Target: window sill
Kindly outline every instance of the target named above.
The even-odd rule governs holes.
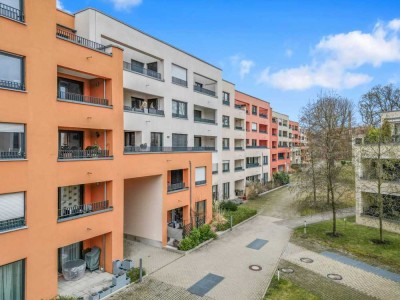
[[[82,218],[90,216],[99,214],[108,212],[113,211],[113,207],[112,206],[108,208],[100,211],[93,212],[82,214],[77,215],[69,217],[62,218],[57,220],[57,223],[61,223],[65,222]]]
[[[0,235],[3,234],[4,234],[17,231],[22,230],[28,229],[28,226],[23,226],[15,228],[2,231],[0,231]]]

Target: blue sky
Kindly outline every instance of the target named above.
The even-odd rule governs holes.
[[[249,0],[245,1],[231,0],[168,0],[60,0],[58,4],[71,13],[87,7],[97,8],[131,25],[178,47],[223,69],[224,79],[235,83],[237,89],[270,102],[274,110],[289,114],[292,119],[297,120],[301,107],[323,90],[333,90],[357,103],[362,94],[375,84],[400,83],[400,1],[394,0],[328,0]]]

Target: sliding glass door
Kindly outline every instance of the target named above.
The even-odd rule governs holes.
[[[0,266],[0,300],[21,300],[25,299],[25,260],[19,260],[21,261],[14,262],[6,265]]]

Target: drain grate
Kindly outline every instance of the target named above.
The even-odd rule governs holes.
[[[313,259],[304,257],[299,259],[301,260],[299,261],[306,263],[312,263],[315,261]]]
[[[341,275],[332,273],[331,274],[327,274],[327,276],[329,279],[336,280],[341,280],[343,279]]]
[[[294,270],[291,268],[283,268],[279,270],[282,271],[284,273],[294,273]]]
[[[258,265],[250,265],[249,268],[250,270],[255,271],[261,271],[262,269],[262,267]]]

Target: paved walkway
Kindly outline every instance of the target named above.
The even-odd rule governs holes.
[[[338,283],[343,284],[356,290],[378,299],[396,300],[400,299],[400,284],[372,273],[332,259],[326,256],[314,252],[290,243],[289,244],[284,253],[283,258],[285,260],[326,277],[331,273],[342,275],[342,280],[335,281]],[[311,263],[302,262],[300,258],[310,258],[314,261]]]

